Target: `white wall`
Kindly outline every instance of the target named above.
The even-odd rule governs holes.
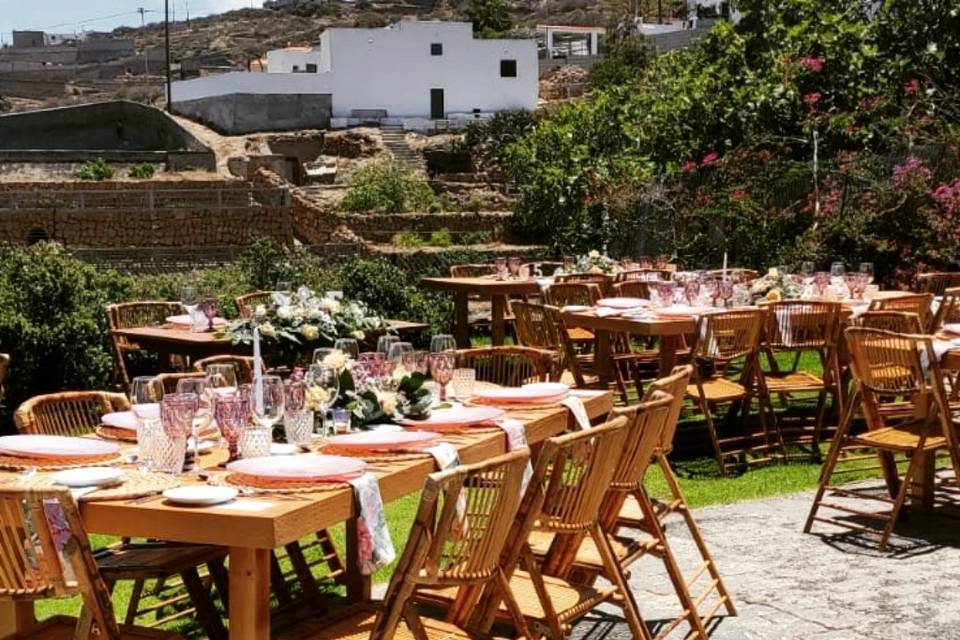
[[[298,66],[298,72],[306,72],[306,64],[312,64],[317,65],[318,71],[322,71],[320,51],[315,48],[308,51],[285,49],[272,50],[267,52],[268,73],[294,73],[293,67]]]
[[[241,72],[232,72],[172,83],[172,102],[184,101],[238,93],[261,94],[319,94],[330,93],[329,78],[328,74],[270,74]]]
[[[474,108],[486,112],[513,110],[531,110],[536,107],[538,94],[538,66],[535,40],[474,40],[470,23],[446,23],[405,21],[386,29],[329,29],[323,34],[321,50],[330,54],[334,117],[349,117],[353,109],[385,109],[390,117],[409,116],[430,117],[430,88],[444,89],[446,113],[471,112]],[[500,59],[512,59],[517,61],[517,78],[500,78]],[[443,55],[431,56],[430,43],[442,43]]]

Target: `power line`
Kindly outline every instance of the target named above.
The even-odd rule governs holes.
[[[42,27],[37,27],[29,30],[44,31],[64,27],[77,26],[91,22],[96,22],[125,16],[138,15],[140,11],[128,11],[126,12],[119,13],[103,16],[83,19],[72,22],[68,22]]]

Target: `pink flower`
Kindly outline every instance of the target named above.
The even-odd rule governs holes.
[[[696,170],[698,165],[694,160],[688,160],[682,164],[681,169],[682,173],[690,173]]]
[[[896,165],[893,169],[892,176],[892,183],[897,189],[918,191],[925,190],[933,176],[933,172],[918,158],[914,156],[910,156],[903,164]]]
[[[916,79],[914,79],[905,85],[905,93],[910,96],[915,95],[919,92],[920,88],[920,82]]]
[[[761,149],[757,154],[758,159],[764,162],[770,161],[772,157],[772,153],[767,149]]]
[[[819,92],[812,92],[803,96],[804,103],[812,107],[818,103],[822,97],[822,94]]]
[[[718,160],[719,156],[716,152],[710,152],[704,156],[701,162],[702,166],[709,166],[713,164]]]
[[[824,64],[823,60],[816,56],[808,56],[801,61],[801,65],[807,69],[814,72],[818,72],[822,71]]]
[[[743,201],[748,199],[748,195],[744,191],[740,189],[735,189],[730,195],[731,199],[735,201]]]

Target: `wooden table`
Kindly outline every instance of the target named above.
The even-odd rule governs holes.
[[[138,345],[144,350],[156,353],[161,357],[161,361],[169,361],[169,357],[174,355],[187,357],[194,361],[211,356],[225,354],[252,355],[252,347],[248,344],[233,344],[230,338],[204,332],[196,333],[185,329],[166,326],[142,327],[113,330],[113,334],[121,336]],[[427,324],[395,320],[388,320],[387,323],[391,330],[404,334],[416,333],[428,329]]]
[[[428,289],[453,293],[455,297],[455,321],[454,332],[458,348],[470,348],[468,308],[469,296],[475,296],[491,300],[491,323],[492,345],[497,346],[504,344],[505,334],[505,321],[507,298],[511,296],[523,296],[540,294],[540,288],[534,280],[496,280],[495,276],[466,278],[434,277],[421,279],[421,285]]]
[[[370,578],[359,574],[355,541],[356,512],[352,490],[342,488],[307,494],[263,495],[240,498],[232,504],[206,508],[185,508],[166,504],[160,497],[144,502],[121,501],[81,503],[81,513],[88,532],[133,537],[151,537],[180,542],[211,544],[229,547],[229,623],[231,640],[261,640],[270,636],[270,550],[342,522],[347,522],[347,597],[355,602],[370,598]],[[388,502],[420,490],[427,475],[436,469],[432,458],[418,460],[370,464],[369,470],[379,476],[382,498]],[[576,426],[567,408],[510,411],[507,415],[526,423],[528,442],[535,444]],[[462,463],[472,463],[504,453],[507,439],[501,431],[475,434],[448,434],[443,439],[457,446]],[[0,638],[28,627],[32,620],[30,607],[18,606],[7,600],[0,600]],[[612,408],[612,395],[607,392],[583,391],[583,400],[591,419],[603,418]],[[224,451],[201,457],[201,463],[210,468],[222,459]],[[0,481],[15,477],[16,473],[0,472]]]

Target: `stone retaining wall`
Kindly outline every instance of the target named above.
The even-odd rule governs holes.
[[[512,215],[508,212],[453,212],[449,213],[360,214],[338,214],[344,223],[356,234],[370,241],[389,242],[394,234],[402,232],[424,234],[447,229],[455,238],[461,233],[482,231],[490,233],[490,240],[496,242],[504,239],[506,227]]]

